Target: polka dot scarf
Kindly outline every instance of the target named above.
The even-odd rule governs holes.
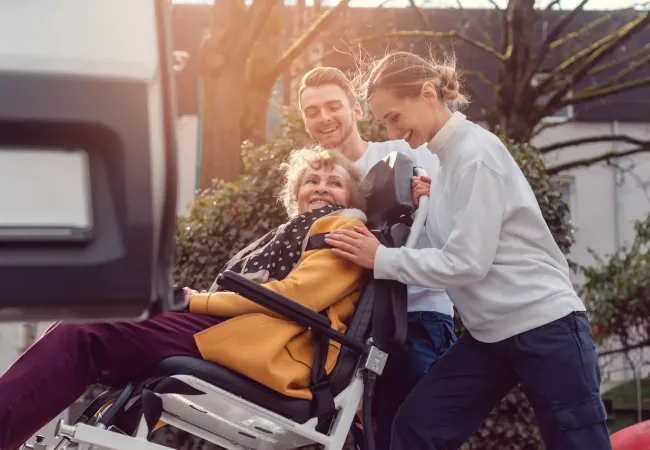
[[[315,221],[335,211],[343,209],[340,205],[329,205],[322,208],[310,211],[293,218],[288,222],[282,225],[251,244],[236,255],[226,264],[222,271],[229,270],[239,273],[259,284],[284,279],[294,268],[299,262],[311,228]]]

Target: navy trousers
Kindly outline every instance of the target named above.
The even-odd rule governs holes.
[[[465,332],[443,357],[433,366],[411,392],[398,411],[393,424],[391,450],[456,450],[477,428],[502,397],[517,384],[521,384],[534,409],[547,450],[611,450],[604,405],[599,392],[600,376],[595,346],[586,314],[576,312],[546,325],[496,343],[481,343]]]
[[[431,365],[439,359],[450,347],[456,339],[453,318],[447,315],[435,312],[410,312],[408,316],[408,334],[407,341],[404,347],[390,350],[386,366],[382,376],[378,377],[374,400],[376,424],[376,450],[388,450],[390,446],[392,422],[400,406],[417,383],[426,373]]]

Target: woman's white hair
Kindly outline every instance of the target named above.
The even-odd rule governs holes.
[[[284,182],[277,196],[284,206],[289,216],[294,217],[300,213],[298,206],[298,193],[306,170],[310,167],[317,170],[322,167],[331,168],[336,165],[341,166],[349,175],[350,182],[347,187],[350,197],[348,208],[364,209],[368,190],[364,181],[364,173],[341,153],[337,150],[328,149],[316,144],[316,146],[299,149],[292,152],[287,162],[281,165],[281,169],[284,173]]]

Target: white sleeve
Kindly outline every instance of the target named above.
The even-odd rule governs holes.
[[[375,258],[374,275],[376,279],[393,279],[408,285],[442,289],[470,284],[483,279],[487,274],[494,260],[499,240],[506,201],[504,178],[480,161],[474,163],[458,175],[452,194],[449,214],[452,214],[453,229],[442,249],[387,248],[380,245]]]

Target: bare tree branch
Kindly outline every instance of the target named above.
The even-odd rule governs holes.
[[[463,70],[462,73],[467,76],[474,76],[480,81],[487,86],[491,88],[495,88],[495,83],[488,79],[486,75],[482,72],[475,71]]]
[[[545,58],[548,50],[551,46],[558,38],[565,29],[574,19],[577,15],[583,11],[584,7],[589,0],[582,0],[571,12],[563,16],[555,26],[548,34],[546,39],[542,46],[542,51],[540,51],[541,58]]]
[[[495,1],[496,0],[487,0],[496,10],[501,11],[503,11],[502,10]]]
[[[349,44],[356,45],[361,44],[375,40],[390,37],[427,37],[436,39],[449,38],[455,37],[481,50],[502,61],[503,61],[505,56],[492,47],[479,41],[470,38],[456,31],[437,32],[433,31],[415,30],[404,30],[402,31],[395,31],[359,38],[354,40]]]
[[[514,47],[514,12],[516,4],[515,2],[509,1],[506,11],[503,13],[502,26],[502,51],[503,57],[502,61],[507,61],[511,57]]]
[[[534,130],[531,136],[531,139],[539,135],[543,132],[549,129],[564,126],[569,124],[574,123],[578,120],[580,114],[574,113],[571,118],[564,121],[549,121],[541,122]]]
[[[598,353],[598,357],[602,357],[604,356],[616,354],[650,346],[650,339],[645,341],[631,345],[623,344],[623,348],[616,349],[603,351]]]
[[[409,0],[410,6],[411,8],[415,10],[419,18],[426,30],[430,30],[433,28],[432,27],[427,17],[422,9],[418,7],[415,3],[415,0]]]
[[[550,42],[549,47],[551,51],[565,44],[570,41],[578,38],[591,31],[598,26],[612,18],[612,14],[607,14],[600,17],[586,25],[579,30],[574,32],[568,33],[565,37],[554,40],[556,41]]]
[[[617,85],[604,87],[596,90],[590,89],[574,94],[569,99],[568,97],[558,104],[560,108],[567,105],[582,103],[605,97],[646,86],[650,86],[650,76],[641,79],[618,84]]]
[[[554,6],[559,4],[561,0],[553,0],[546,6],[545,11],[547,12],[551,11]]]
[[[321,14],[314,22],[283,54],[268,75],[272,77],[276,78],[289,68],[294,59],[304,51],[319,35],[321,31],[329,26],[348,5],[349,0],[340,0],[337,5]]]
[[[638,60],[639,56],[642,56],[650,51],[650,42],[643,47],[643,48],[632,54],[622,59],[616,60],[612,62],[600,65],[591,69],[588,73],[589,77],[606,71],[615,67],[629,62]]]
[[[650,13],[639,14],[635,20],[629,22],[620,28],[615,32],[600,40],[588,48],[589,52],[585,54],[581,52],[566,61],[557,68],[553,70],[552,74],[556,75],[567,74],[566,80],[562,82],[562,87],[556,91],[544,105],[539,113],[541,117],[547,115],[557,108],[567,104],[577,103],[575,96],[570,99],[565,98],[568,92],[571,87],[585,78],[589,70],[610,54],[617,48],[634,35],[644,29],[650,22]],[[565,71],[580,61],[581,67],[575,72],[569,75]],[[551,78],[556,78],[552,76],[540,85],[540,89],[543,93],[544,85],[551,83]],[[583,99],[579,101],[586,101],[587,96],[577,96]],[[592,94],[589,99],[595,98]],[[617,90],[612,93],[620,92]]]
[[[650,152],[650,147],[640,147],[632,149],[618,152],[612,151],[594,157],[577,160],[551,167],[546,169],[546,173],[549,175],[555,175],[561,172],[581,167],[588,167],[603,162],[608,162],[612,160],[645,152]]]
[[[611,87],[612,85],[617,83],[629,75],[650,64],[650,53],[644,57],[639,59],[632,63],[625,69],[620,71],[605,81],[601,83],[594,86],[591,86],[581,91],[586,94],[586,93],[600,90],[607,87]]]
[[[243,22],[243,29],[240,29],[241,35],[236,41],[238,45],[238,52],[245,54],[251,53],[250,52],[264,30],[266,24],[276,6],[281,3],[281,0],[255,0],[248,8],[246,15]]]
[[[582,0],[580,4],[569,13],[562,17],[548,35],[542,44],[540,49],[534,57],[525,75],[518,91],[518,95],[522,95],[523,90],[530,85],[533,78],[540,70],[540,68],[551,50],[562,44],[558,38],[564,30],[575,18],[579,13],[583,11],[584,7],[589,0]],[[543,92],[552,81],[550,78],[541,83],[538,87],[538,92]],[[576,35],[584,31],[580,30],[576,34]],[[568,36],[564,41],[568,41]]]
[[[473,16],[467,14],[467,12],[464,7],[461,0],[456,0],[456,2],[464,20],[471,24],[472,27],[481,33],[485,42],[489,42],[492,46],[496,44],[490,35],[477,21]],[[432,29],[429,25],[428,30]],[[409,1],[415,1],[411,0]]]
[[[636,33],[642,30],[647,25],[650,20],[649,13],[638,15],[637,19],[627,23],[614,33],[608,35],[594,43],[590,46],[565,61],[552,71],[555,74],[565,72],[569,68],[588,57],[587,66],[587,71],[593,67],[593,63],[598,61],[608,54],[612,48],[615,48]]]
[[[602,135],[585,138],[580,138],[568,140],[540,147],[538,149],[541,154],[546,154],[560,149],[594,143],[609,142],[623,142],[645,148],[650,148],[650,141],[643,140],[624,135]]]

